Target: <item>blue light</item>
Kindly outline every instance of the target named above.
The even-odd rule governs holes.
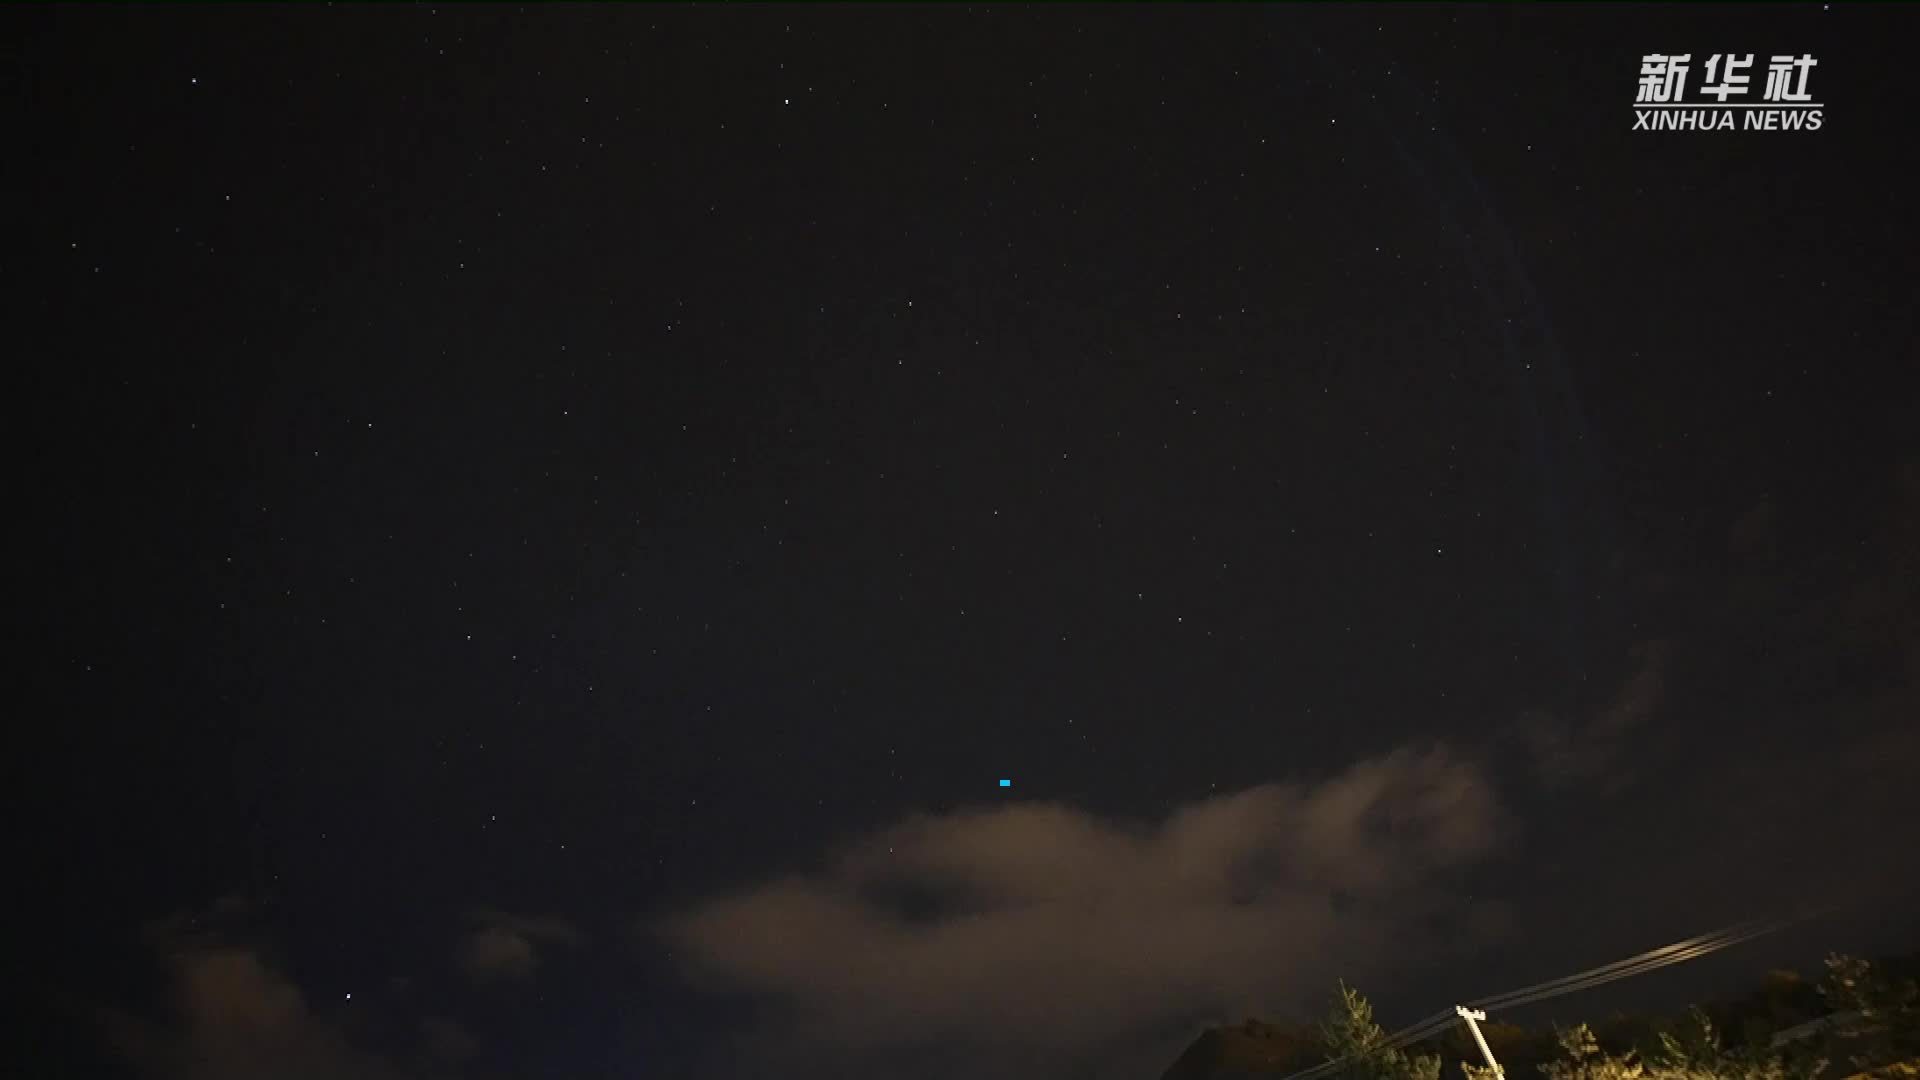
[[[1003,788],[1007,788],[1011,786],[1011,779],[1001,779],[999,782],[999,786]]]

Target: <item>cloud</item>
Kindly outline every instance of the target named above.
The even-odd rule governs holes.
[[[462,971],[477,982],[531,977],[540,964],[540,946],[545,945],[576,946],[584,942],[584,936],[570,924],[560,918],[519,916],[484,908],[470,916],[475,928],[459,943],[456,959]]]
[[[1526,770],[1559,797],[1530,802],[1527,856],[1529,903],[1596,940],[1632,942],[1663,926],[1674,936],[1743,918],[1839,907],[1861,926],[1896,925],[1920,894],[1920,864],[1894,854],[1920,845],[1920,818],[1911,812],[1911,785],[1920,768],[1920,577],[1920,465],[1895,468],[1878,499],[1851,510],[1838,527],[1791,497],[1764,501],[1740,515],[1727,532],[1734,559],[1714,559],[1688,573],[1679,648],[1647,647],[1608,705],[1573,723],[1529,720],[1509,747],[1524,749]],[[1837,922],[1819,932],[1844,933]]]
[[[1913,813],[1912,787],[1920,767],[1920,578],[1920,460],[1892,468],[1879,503],[1865,521],[1838,573],[1795,588],[1763,581],[1747,588],[1755,602],[1741,613],[1757,629],[1745,644],[1756,654],[1792,658],[1759,672],[1757,698],[1778,703],[1764,722],[1751,723],[1698,780],[1699,830],[1716,838],[1723,857],[1693,870],[1720,889],[1762,890],[1811,907],[1842,901],[1866,910],[1893,897],[1888,911],[1907,912],[1920,891],[1920,863],[1893,854],[1920,846],[1920,817]]]
[[[444,1061],[462,1061],[473,1057],[479,1050],[478,1041],[464,1026],[453,1020],[441,1017],[427,1017],[421,1023],[421,1040],[427,1054],[432,1058]]]
[[[268,1075],[290,1080],[396,1080],[409,1074],[392,1060],[349,1044],[340,1019],[318,1013],[294,984],[251,948],[203,940],[172,938],[165,947],[171,982],[171,1023],[153,1023],[113,1012],[105,1017],[108,1033],[121,1052],[145,1074],[199,1080],[251,1080]]]
[[[1459,916],[1447,878],[1494,850],[1503,818],[1479,768],[1441,749],[1401,752],[1361,764],[1317,786],[1272,784],[1197,802],[1152,825],[1112,821],[1060,804],[1029,804],[903,820],[850,846],[818,873],[789,877],[700,905],[655,925],[692,980],[711,989],[747,993],[779,1007],[777,1030],[762,1030],[777,1056],[800,1050],[877,1057],[938,1045],[974,1047],[972,1058],[940,1052],[950,1071],[1008,1062],[1078,1062],[1094,1046],[1137,1054],[1139,1038],[1159,1034],[1161,1055],[1192,1035],[1196,1022],[1252,1007],[1298,1006],[1304,993],[1317,1003],[1336,975],[1363,971],[1434,920]]]
[[[1633,651],[1635,668],[1609,702],[1580,721],[1572,721],[1537,713],[1524,718],[1519,726],[1520,738],[1531,756],[1535,774],[1550,789],[1593,783],[1615,791],[1634,779],[1626,764],[1626,750],[1655,720],[1666,700],[1667,676],[1673,650],[1667,642],[1655,640],[1640,643]]]
[[[193,1080],[254,1080],[266,1076],[295,1080],[419,1080],[458,1076],[481,1055],[481,1042],[465,1025],[434,1009],[422,1018],[411,979],[397,976],[361,992],[317,1006],[271,958],[270,951],[249,942],[246,928],[254,913],[244,901],[228,897],[199,912],[166,918],[145,927],[145,937],[167,975],[163,1013],[154,1019],[97,1007],[86,1010],[100,1023],[108,1048],[142,1075]],[[556,919],[519,919],[495,911],[474,915],[548,941],[579,941],[578,932]]]

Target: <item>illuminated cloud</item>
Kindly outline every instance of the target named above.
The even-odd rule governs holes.
[[[228,897],[196,915],[175,916],[147,927],[147,939],[164,966],[168,990],[162,1015],[149,1019],[114,1009],[92,1010],[113,1050],[142,1075],[197,1080],[254,1080],[268,1076],[290,1080],[390,1080],[448,1076],[483,1053],[481,1043],[468,1027],[443,1014],[415,1018],[411,979],[395,976],[362,992],[316,1002],[260,948],[241,940],[250,909],[244,902]],[[491,927],[511,926],[544,940],[575,942],[580,935],[559,920],[527,920],[485,911]]]
[[[1519,726],[1520,739],[1531,753],[1536,776],[1551,789],[1592,783],[1614,790],[1632,780],[1632,745],[1652,728],[1666,699],[1666,683],[1673,648],[1664,641],[1647,641],[1634,648],[1634,669],[1607,704],[1577,722],[1539,714],[1524,718]]]
[[[472,916],[475,927],[459,944],[457,958],[461,970],[477,981],[524,978],[533,974],[540,964],[540,948],[547,945],[575,947],[584,941],[583,935],[570,924],[558,918],[518,916],[495,910],[483,909]]]
[[[265,1076],[294,1080],[400,1080],[409,1073],[391,1060],[352,1045],[345,1036],[343,1018],[316,1010],[299,988],[252,948],[179,938],[165,944],[172,989],[169,1022],[152,1023],[115,1013],[106,1017],[107,1029],[115,1045],[143,1074],[189,1080],[253,1080]]]
[[[1150,1052],[1165,1053],[1192,1034],[1194,1021],[1252,1006],[1317,1002],[1335,977],[1366,970],[1424,925],[1458,915],[1446,879],[1491,852],[1502,826],[1494,795],[1479,769],[1439,748],[1370,760],[1318,785],[1271,784],[1190,804],[1155,824],[1112,821],[1061,805],[1025,804],[902,821],[853,844],[819,873],[785,878],[701,905],[656,925],[689,977],[713,989],[757,994],[788,1010],[785,1030],[765,1033],[781,1055],[804,1049],[889,1055],[939,1043],[974,1047],[995,1061],[1069,1061],[1095,1047],[1132,1047],[1146,1034],[1169,1040]]]

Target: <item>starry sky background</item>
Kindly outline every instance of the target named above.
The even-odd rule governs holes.
[[[1389,1023],[1753,916],[1838,904],[1820,923],[1520,1020],[1688,1000],[1834,948],[1913,948],[1920,751],[1920,451],[1914,435],[1917,237],[1909,189],[1916,13],[1904,8],[1252,7],[9,8],[14,296],[29,662],[11,766],[30,838],[17,856],[41,1064],[76,1077],[1155,1076],[1207,1022],[1314,1013],[1339,975],[1372,991]],[[1811,52],[1828,127],[1815,135],[1631,134],[1640,54]]]

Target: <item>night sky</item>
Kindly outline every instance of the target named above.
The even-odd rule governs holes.
[[[343,1077],[1155,1077],[1207,1023],[1315,1014],[1340,976],[1372,992],[1389,1024],[1747,918],[1837,909],[1788,933],[1519,1020],[1690,1000],[1842,947],[1871,953],[1920,945],[1920,378],[1920,239],[1911,192],[1920,13],[1908,7],[1699,7],[32,7],[4,12],[19,489],[15,573],[27,659],[12,715],[19,946],[45,1075],[338,1080]],[[1680,51],[1773,53],[1812,54],[1820,132],[1631,132],[1640,57]]]

